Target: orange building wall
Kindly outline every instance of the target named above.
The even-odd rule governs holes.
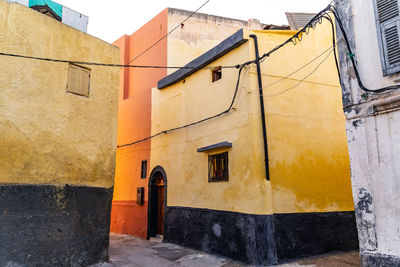
[[[150,140],[132,146],[117,148],[115,185],[111,217],[111,232],[133,235],[143,238],[147,238],[147,209],[148,183],[150,160]],[[151,134],[151,89],[156,86],[157,82],[167,74],[167,69],[122,68],[120,72],[118,135],[117,144],[121,145],[147,137]],[[166,38],[133,62],[129,62],[147,48],[167,34],[168,9],[166,9],[130,36],[125,35],[113,43],[120,48],[121,54],[120,58],[121,64],[140,65],[150,65],[167,66],[167,42]],[[137,187],[145,187],[145,205],[138,205],[136,201]],[[140,179],[142,160],[148,160],[147,179]]]

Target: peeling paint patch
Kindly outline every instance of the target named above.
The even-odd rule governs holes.
[[[362,120],[360,119],[358,120],[356,120],[352,122],[352,125],[356,128],[357,128],[362,124]]]
[[[364,245],[364,248],[371,250],[377,249],[377,243],[376,230],[375,219],[373,211],[373,199],[370,193],[364,188],[360,188],[358,193],[357,200],[358,198],[356,209],[356,214],[358,231],[359,235],[360,243]]]
[[[362,188],[359,191],[359,200],[357,204],[357,207],[358,209],[367,213],[372,213],[371,204],[372,206],[372,197],[370,193],[366,190]]]
[[[343,87],[342,93],[342,97],[343,105],[346,106],[352,104],[353,104],[351,93]]]

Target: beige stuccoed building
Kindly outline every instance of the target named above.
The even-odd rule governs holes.
[[[163,69],[121,68],[118,123],[118,145],[116,161],[116,169],[111,218],[111,231],[143,238],[147,238],[155,234],[150,230],[152,224],[157,223],[157,233],[162,235],[163,216],[159,216],[156,222],[152,222],[148,213],[149,193],[150,161],[151,139],[131,145],[126,145],[151,135],[151,90],[160,80],[177,69]],[[121,50],[121,64],[153,65],[162,66],[183,66],[234,33],[241,28],[259,30],[272,25],[265,25],[254,19],[247,21],[200,13],[172,8],[166,8],[131,35],[124,35],[114,42]],[[156,44],[151,49],[147,50],[152,44]]]
[[[0,248],[0,265],[14,264],[34,266],[87,265],[103,259],[107,256],[111,200],[114,181],[119,69],[107,67],[45,61],[7,56],[0,56],[0,239],[3,244]],[[0,52],[5,53],[73,61],[119,63],[119,49],[116,47],[22,5],[0,1]]]
[[[325,21],[312,30],[294,45],[290,43],[260,63],[259,70],[255,64],[246,65],[258,57],[256,53],[266,53],[293,36],[297,32],[290,30],[262,30],[248,31],[241,29],[189,63],[185,67],[174,72],[159,81],[157,87],[152,90],[151,128],[152,132],[149,187],[149,236],[159,233],[157,219],[163,215],[164,241],[234,258],[255,265],[271,265],[303,257],[313,256],[334,251],[346,251],[358,248],[358,243],[351,189],[348,151],[346,142],[345,121],[341,108],[341,95],[332,48],[331,24]],[[235,68],[238,64],[245,64],[239,70]]]

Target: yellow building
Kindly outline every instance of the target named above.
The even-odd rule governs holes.
[[[0,266],[16,265],[27,266],[85,266],[107,258],[111,202],[115,164],[119,68],[112,68],[36,60],[2,55],[0,59],[0,238]],[[98,62],[118,64],[120,55],[118,48],[29,8],[19,4],[0,1],[0,52],[5,53],[73,61]]]
[[[156,232],[164,212],[164,237],[165,241],[232,257],[255,264],[272,264],[294,258],[309,256],[336,250],[349,250],[358,248],[357,231],[355,225],[344,117],[341,108],[341,93],[332,51],[332,35],[329,24],[323,23],[306,35],[297,45],[289,44],[261,62],[262,98],[265,103],[266,141],[268,149],[268,165],[264,163],[265,157],[258,74],[255,63],[243,68],[235,97],[238,69],[223,66],[234,66],[255,59],[255,36],[261,54],[285,41],[296,32],[288,30],[239,31],[179,70],[162,79],[152,93],[152,135],[162,133],[152,139],[151,148],[149,191],[149,207],[150,233]],[[200,123],[168,132],[164,131],[196,122],[216,115],[220,115]],[[227,111],[233,100],[233,107]]]

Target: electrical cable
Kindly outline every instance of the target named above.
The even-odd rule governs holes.
[[[240,65],[234,67],[239,68],[239,72],[235,92],[231,104],[228,109],[220,113],[210,117],[182,126],[162,131],[151,136],[127,144],[116,146],[120,148],[133,145],[144,141],[149,140],[163,134],[166,134],[170,132],[189,127],[190,126],[195,125],[200,123],[220,116],[230,111],[236,98],[237,93],[239,85],[241,73],[243,68],[248,65],[252,64],[256,62],[256,60],[252,60],[254,61],[249,61]],[[299,39],[299,36],[304,32],[308,34],[307,30],[310,26],[314,28],[314,22],[317,21],[322,24],[322,20],[321,16],[325,14],[329,7],[327,7],[322,11],[317,14],[306,26],[299,31],[293,36],[283,43],[277,46],[267,53],[266,53],[258,60],[263,61],[267,57],[268,57],[273,53],[294,40]]]
[[[311,27],[312,29],[315,22],[321,23],[320,20],[321,16],[325,14],[329,9],[329,5],[328,7],[324,9],[314,16],[305,26],[284,42],[265,53],[260,57],[260,61],[261,60],[269,56],[283,47],[290,43],[297,44],[297,40],[299,40],[300,36],[304,33],[308,34],[307,30]]]
[[[281,82],[287,79],[301,70],[305,68],[322,56],[328,52],[332,50],[332,46],[325,50],[320,54],[318,55],[310,61],[305,64],[299,68],[287,75],[274,82],[271,83],[264,86],[263,85],[263,89],[265,89]]]
[[[370,93],[380,93],[388,91],[392,91],[400,88],[400,85],[389,86],[373,90],[366,87],[363,83],[360,76],[356,63],[354,59],[355,55],[352,51],[349,40],[341,19],[335,7],[329,4],[328,7],[324,9],[317,14],[301,29],[291,37],[281,44],[275,47],[261,56],[259,60],[263,61],[272,54],[288,44],[292,43],[295,45],[303,39],[302,33],[309,34],[310,28],[315,29],[317,23],[321,24],[323,19],[327,19],[332,24],[333,44],[332,46],[335,57],[336,66],[339,78],[341,81],[339,64],[337,58],[335,31],[334,23],[328,12],[333,14],[342,33],[347,47],[349,56],[353,65],[358,84],[363,91]],[[5,53],[0,53],[0,55],[39,60],[77,64],[114,67],[150,68],[164,68],[187,69],[194,69],[190,67],[144,66],[138,65],[129,65],[129,63],[133,61],[149,50],[180,26],[178,25],[166,35],[140,54],[135,58],[129,61],[127,65],[86,62],[63,60],[27,56]],[[126,144],[117,146],[119,148],[133,145],[153,138],[157,136],[198,124],[218,117],[230,112],[236,99],[240,81],[241,74],[244,67],[257,62],[255,60],[244,63],[240,65],[232,66],[220,66],[223,68],[238,68],[239,70],[235,91],[230,106],[226,110],[217,114],[195,122],[178,127],[162,131],[146,138]],[[328,57],[326,57],[311,73],[304,78],[295,86],[285,90],[285,92],[296,87],[317,70]],[[180,24],[180,25],[190,18],[192,16],[201,8],[211,0],[208,0]],[[304,67],[310,64],[308,62]],[[330,51],[329,56],[332,51]]]
[[[366,87],[362,81],[355,59],[355,55],[352,50],[347,34],[342,21],[336,9],[333,5],[329,4],[328,6],[317,14],[301,29],[298,32],[281,44],[275,47],[261,56],[260,60],[264,60],[264,59],[288,44],[292,43],[295,45],[302,40],[302,33],[309,34],[309,28],[315,28],[316,23],[322,24],[322,19],[327,19],[331,23],[332,27],[333,41],[334,47],[335,61],[340,81],[341,83],[341,78],[339,64],[337,58],[337,53],[335,44],[336,40],[335,27],[332,19],[329,15],[329,12],[333,14],[340,29],[344,38],[347,48],[350,59],[354,68],[355,75],[359,86],[362,90],[368,93],[381,93],[398,89],[400,89],[400,85],[396,85],[375,89],[370,89]]]
[[[142,142],[152,139],[152,138],[178,130],[199,124],[206,121],[219,117],[225,114],[230,112],[233,106],[236,99],[240,83],[241,74],[244,67],[248,65],[253,63],[253,61],[249,61],[239,66],[239,69],[238,76],[234,93],[232,100],[228,108],[225,110],[217,114],[185,125],[177,127],[162,131],[148,137],[129,143],[122,145],[118,145],[117,148],[120,148],[133,145]]]
[[[375,90],[371,90],[365,87],[361,80],[354,58],[347,35],[340,18],[335,8],[331,4],[326,8],[324,9],[317,14],[300,30],[290,38],[261,56],[259,60],[262,62],[264,59],[280,49],[290,43],[296,44],[303,39],[302,33],[308,34],[310,28],[315,29],[317,23],[321,24],[323,19],[327,19],[331,24],[332,27],[333,45],[332,44],[339,79],[341,79],[339,64],[337,58],[335,29],[332,18],[329,16],[328,12],[333,13],[344,37],[349,52],[352,63],[354,67],[357,79],[361,89],[367,92],[376,93],[400,88],[400,86],[393,86],[382,88]],[[240,81],[241,73],[244,66],[255,63],[257,61],[253,60],[237,66],[239,70],[238,78],[234,95],[231,103],[228,109],[220,113],[210,117],[182,126],[163,131],[151,136],[131,143],[118,146],[119,148],[136,144],[153,138],[162,134],[166,134],[170,132],[188,127],[220,116],[230,111],[235,101]],[[314,70],[293,87],[287,89],[283,92],[279,93],[281,94],[295,88],[303,82],[304,82],[306,78],[312,75],[329,57],[332,52],[332,49],[328,56],[321,62],[318,65]]]
[[[323,18],[327,19],[331,24],[333,37],[335,37],[335,29],[333,21],[329,16],[328,11],[333,14],[342,33],[346,44],[349,56],[354,68],[354,70],[359,87],[364,91],[370,93],[379,93],[396,90],[400,88],[400,85],[396,85],[375,89],[370,89],[365,86],[361,79],[360,74],[355,61],[355,55],[352,50],[346,31],[344,28],[342,21],[335,7],[330,5],[321,11],[316,15],[300,30],[286,41],[264,54],[260,58],[260,62],[264,61],[266,57],[269,57],[270,55],[291,42],[296,45],[303,38],[302,33],[308,34],[310,28],[315,28],[315,23],[321,23]],[[178,66],[180,67],[172,66],[155,66],[120,64],[112,64],[93,62],[87,62],[64,60],[30,56],[22,55],[0,52],[0,56],[7,56],[30,59],[54,62],[68,63],[86,65],[113,67],[147,68],[164,69],[194,69],[194,67]],[[337,54],[335,42],[336,38],[333,38],[335,61],[340,81],[341,79],[339,64],[337,58]],[[208,1],[190,15],[185,21],[195,14],[203,6],[209,2]],[[221,66],[221,68],[239,68],[240,64],[235,66]],[[214,67],[206,67],[210,69]],[[255,64],[255,61],[251,62]]]
[[[381,93],[395,90],[400,89],[400,85],[396,85],[384,87],[376,89],[370,89],[366,87],[362,81],[357,65],[354,59],[355,55],[352,50],[347,34],[342,21],[339,14],[334,6],[331,5],[327,7],[329,8],[329,9],[335,17],[337,23],[341,31],[345,41],[350,59],[354,68],[355,75],[359,86],[362,90],[368,93]],[[340,71],[339,67],[337,71]]]
[[[330,56],[333,51],[333,49],[331,49],[327,56],[308,74],[297,83],[297,84],[282,91],[274,94],[264,95],[264,94],[261,96],[266,97],[273,97],[281,95],[292,90],[296,88],[301,84],[309,77],[316,72],[319,68]],[[267,86],[265,87],[263,87],[263,89],[267,87],[269,87]],[[284,79],[283,77],[282,80]]]
[[[167,130],[162,131],[148,137],[129,143],[122,145],[118,145],[117,148],[123,148],[121,147],[131,146],[151,139],[161,135],[166,134],[170,132],[185,128],[216,118],[224,114],[229,112],[232,108],[236,98],[239,86],[242,69],[246,66],[254,63],[254,61],[250,61],[240,65],[237,81],[233,98],[229,107],[224,111],[213,116],[208,117],[204,119],[188,124],[178,127]],[[268,85],[262,88],[269,87],[289,77],[294,74],[303,69],[328,52],[330,52],[317,67],[297,84],[291,88],[287,89],[283,92],[278,93],[281,94],[293,89],[302,83],[306,79],[314,73],[329,57],[332,52],[332,47],[330,47],[324,51],[312,60],[293,72],[278,81]],[[267,95],[266,97],[270,97],[275,95]]]
[[[134,61],[140,57],[155,46],[164,39],[168,36],[174,31],[182,25],[189,19],[194,15],[211,0],[208,0],[204,3],[179,24],[165,35],[160,39],[157,41],[152,45],[146,49],[127,63],[128,64],[129,64]]]
[[[342,80],[341,77],[341,76],[339,64],[337,52],[336,36],[335,27],[334,23],[332,19],[329,15],[324,15],[324,18],[328,20],[330,22],[332,31],[332,33],[333,49],[334,55],[335,63],[339,80],[340,84]]]
[[[38,60],[63,63],[68,63],[86,65],[102,66],[111,67],[121,67],[142,68],[146,68],[167,69],[193,69],[196,67],[178,66],[162,66],[140,65],[118,64],[113,64],[94,62],[90,62],[76,61],[57,59],[30,56],[0,52],[0,56],[8,56],[21,58]],[[280,48],[296,39],[296,38],[300,40],[301,33],[308,33],[307,29],[311,26],[312,28],[315,20],[319,19],[318,14],[302,29],[289,39],[285,42],[277,46],[273,49],[267,53],[263,55],[259,60],[262,61],[269,56],[274,52],[280,49]],[[236,65],[234,66],[221,66],[221,68],[239,68],[241,65]],[[214,67],[210,66],[206,69],[212,69],[216,67]],[[323,14],[323,10],[319,13]],[[251,62],[255,64],[255,61]],[[186,20],[191,17],[189,16]],[[193,14],[197,12],[196,10]]]
[[[239,68],[239,72],[236,86],[234,95],[231,103],[228,109],[222,112],[210,117],[188,124],[178,127],[167,130],[162,131],[148,137],[129,143],[122,145],[118,145],[117,148],[123,148],[121,147],[131,146],[135,144],[143,142],[164,134],[181,129],[186,128],[190,126],[195,125],[200,123],[220,116],[230,111],[235,101],[239,85],[242,69],[246,66],[252,64],[256,62],[254,59],[253,61],[249,61],[241,65],[235,67],[241,66]],[[303,66],[298,70],[288,75],[292,75],[310,64],[327,52],[333,48],[330,47],[311,61]],[[271,50],[270,54],[276,51],[285,45],[292,41],[287,41],[283,44],[276,46],[276,48],[279,47],[279,48],[275,50]],[[313,73],[311,73],[300,82],[302,82],[308,77]],[[263,55],[263,58],[260,58],[260,61],[268,56]],[[312,21],[310,21],[309,25],[312,25]],[[295,39],[293,37],[287,40]],[[305,28],[301,29],[305,31]],[[298,33],[303,31],[299,31]]]
[[[6,53],[0,52],[0,56],[5,56],[36,60],[52,62],[61,63],[68,63],[80,65],[98,66],[111,67],[124,67],[137,68],[141,68],[168,69],[194,69],[198,67],[176,66],[162,66],[140,65],[129,65],[113,64],[94,62],[73,61],[69,60],[65,60],[48,58],[29,56],[17,54]],[[240,66],[241,65],[236,65],[234,66],[219,66],[217,67],[226,68],[239,68]],[[206,67],[202,69],[213,69],[216,67],[210,66]]]

